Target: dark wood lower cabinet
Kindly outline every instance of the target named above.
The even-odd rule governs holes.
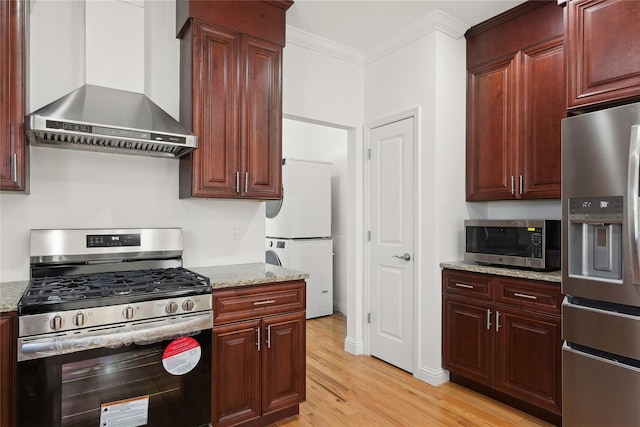
[[[476,273],[443,270],[443,366],[451,372],[451,380],[481,392],[558,425],[561,423],[561,331],[560,308],[562,297],[559,284],[530,280],[508,278]]]
[[[16,425],[16,403],[17,357],[16,353],[17,335],[17,314],[14,312],[0,314],[0,427],[12,427]]]
[[[498,390],[553,412],[558,412],[561,396],[561,384],[560,375],[561,358],[558,346],[561,341],[561,326],[560,319],[554,316],[542,315],[501,306],[496,306],[496,313],[500,317],[499,321],[500,329],[496,335],[495,388]]]
[[[213,332],[214,360],[212,370],[213,424],[217,426],[229,426],[261,417],[260,377],[261,367],[260,354],[257,347],[260,320],[249,321],[214,327]]]
[[[305,400],[306,380],[306,341],[305,282],[299,281],[214,291],[214,307],[219,307],[213,330],[213,362],[212,425],[223,427],[239,425],[248,426],[264,426],[298,413],[299,404]]]

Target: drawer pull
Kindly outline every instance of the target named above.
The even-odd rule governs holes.
[[[514,296],[528,299],[533,300],[537,300],[537,297],[532,295],[525,294],[519,293],[514,293]]]
[[[272,304],[276,302],[275,300],[267,300],[263,301],[257,301],[253,303],[254,306],[261,305]]]
[[[473,289],[474,287],[475,286],[465,284],[457,283],[456,282],[455,286],[463,288]]]

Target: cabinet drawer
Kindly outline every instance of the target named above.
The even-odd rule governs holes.
[[[491,300],[492,298],[491,276],[486,275],[479,273],[470,273],[448,270],[443,270],[443,292],[448,293],[453,293],[481,299]]]
[[[497,289],[497,295],[496,302],[522,308],[554,314],[560,314],[562,299],[560,284],[550,284],[544,282],[524,280],[496,279]]]
[[[293,282],[284,282],[277,284],[252,286],[213,291],[214,324],[218,324],[259,317],[267,315],[304,310],[306,305],[305,281],[295,281]]]

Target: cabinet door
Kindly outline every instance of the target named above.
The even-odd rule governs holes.
[[[468,71],[467,101],[466,194],[468,201],[496,200],[515,199],[515,150],[517,135],[516,121],[517,83],[517,72],[519,55],[516,55],[487,63]]]
[[[281,168],[282,156],[281,152],[282,94],[282,48],[278,45],[243,35],[242,52],[243,63],[242,122],[242,156],[241,169],[243,188],[241,189],[242,197],[257,199],[277,199],[281,197]]]
[[[475,381],[493,387],[494,369],[494,351],[493,310],[491,305],[476,301],[462,298],[453,298],[445,295],[443,301],[443,364],[445,368]]]
[[[15,332],[14,323],[15,316],[3,314],[0,318],[0,427],[11,427],[15,425],[15,420],[16,372],[17,368],[16,363],[16,344],[17,338],[14,333]]]
[[[566,117],[564,81],[564,47],[562,37],[523,51],[521,65],[520,78],[522,99],[521,109],[520,142],[518,158],[520,162],[517,191],[521,198],[531,199],[536,198],[560,198],[561,184],[561,120]]]
[[[213,424],[217,426],[227,426],[257,418],[261,416],[260,398],[260,347],[260,319],[213,327],[213,350],[212,382],[213,386],[212,393],[212,412]]]
[[[191,44],[184,42],[183,50],[190,48],[190,52],[183,52],[183,73],[189,76],[182,79],[190,79],[191,89],[182,88],[184,102],[191,100],[188,107],[181,112],[181,117],[191,113],[191,124],[193,131],[198,137],[198,148],[180,162],[181,197],[238,197],[240,156],[239,127],[239,108],[240,34],[236,32],[199,21],[193,19]],[[186,66],[185,57],[191,58],[190,69]]]
[[[300,403],[305,400],[306,377],[306,322],[305,311],[291,314],[269,317],[263,319],[264,340],[262,358],[262,406],[263,414],[286,408]]]
[[[540,407],[556,413],[560,413],[561,403],[561,326],[559,317],[541,315],[497,305],[496,312],[498,327],[496,346],[496,389]]]
[[[640,95],[640,54],[638,54],[638,40],[640,40],[640,26],[637,21],[640,14],[640,2],[624,0],[576,0],[568,2],[567,36],[568,108],[591,106],[599,103],[619,100]]]
[[[25,145],[24,132],[25,98],[24,61],[25,57],[24,44],[25,2],[21,0],[9,0],[0,2],[0,56],[0,190],[27,190],[27,162],[28,152]]]

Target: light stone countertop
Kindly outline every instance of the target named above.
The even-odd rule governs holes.
[[[444,269],[449,269],[481,273],[518,278],[537,280],[561,283],[562,277],[561,271],[556,271],[546,272],[529,270],[512,268],[508,268],[493,266],[480,265],[472,262],[464,261],[454,261],[452,262],[444,262],[440,263],[440,267]]]
[[[17,305],[24,291],[30,282],[26,280],[22,281],[4,282],[0,283],[0,312],[8,312],[17,310]]]
[[[252,263],[248,264],[241,264],[221,266],[203,267],[193,267],[188,269],[205,276],[210,279],[213,290],[224,288],[273,283],[285,281],[299,280],[303,280],[309,277],[307,273],[280,267],[264,263]],[[4,282],[0,283],[0,312],[5,312],[16,311],[18,303],[24,291],[30,282],[26,281]]]
[[[272,283],[296,280],[303,280],[309,277],[309,274],[265,263],[252,263],[250,264],[241,264],[221,266],[187,268],[190,270],[203,275],[210,279],[213,291],[223,288]]]

